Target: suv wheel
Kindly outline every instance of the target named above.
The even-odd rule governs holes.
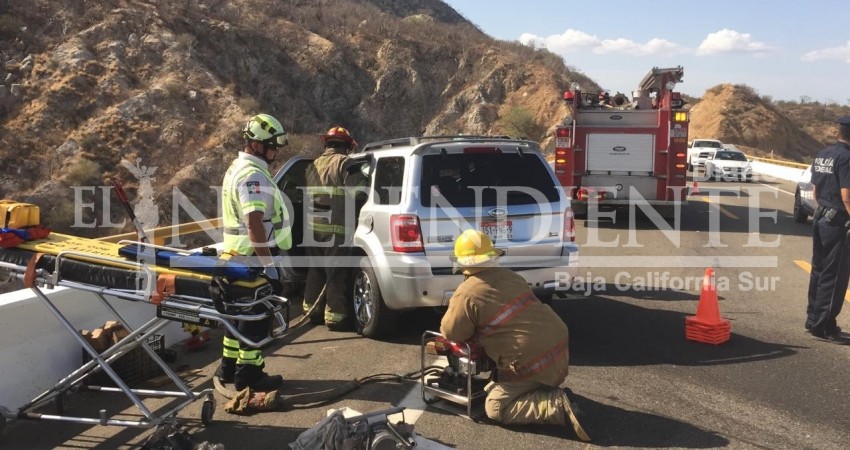
[[[368,257],[363,257],[360,261],[359,268],[355,270],[353,282],[353,303],[357,327],[363,336],[371,338],[378,338],[387,336],[393,331],[396,323],[397,313],[386,306],[383,300],[374,270]]]
[[[805,211],[802,205],[799,191],[796,191],[793,209],[793,218],[795,222],[800,223],[804,223],[808,220],[808,215]]]

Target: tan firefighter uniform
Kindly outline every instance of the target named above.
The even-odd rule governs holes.
[[[312,211],[307,222],[316,244],[307,248],[311,261],[306,283],[304,303],[303,307],[305,312],[311,308],[324,287],[325,306],[323,320],[330,327],[352,320],[348,299],[351,271],[342,259],[350,253],[349,248],[356,224],[356,214],[354,198],[354,192],[347,188],[363,187],[365,179],[359,172],[349,173],[349,159],[345,150],[328,147],[306,172],[308,200]],[[321,321],[315,319],[322,311],[316,311],[311,320],[315,323]]]
[[[466,276],[450,300],[448,309],[441,323],[440,333],[449,340],[458,341],[477,340],[484,348],[488,356],[496,362],[498,369],[498,379],[486,385],[487,396],[484,408],[489,418],[504,424],[521,424],[542,423],[566,425],[570,423],[564,410],[559,386],[564,382],[568,372],[568,328],[552,309],[538,300],[521,276],[506,268],[492,265],[488,267],[466,267],[462,270]]]

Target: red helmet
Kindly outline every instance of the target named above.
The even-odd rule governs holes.
[[[563,99],[567,101],[573,100],[574,96],[573,92],[570,90],[564,92]]]
[[[321,138],[324,143],[331,142],[342,142],[347,143],[353,146],[356,144],[350,133],[347,129],[339,126],[334,126],[328,130],[326,134],[322,135]]]

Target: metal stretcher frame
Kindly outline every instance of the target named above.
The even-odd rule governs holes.
[[[171,317],[156,316],[134,330],[130,325],[106,299],[107,295],[129,301],[141,301],[150,303],[156,287],[157,273],[146,264],[74,251],[63,251],[56,255],[55,268],[52,274],[42,269],[34,269],[34,280],[27,284],[27,266],[0,261],[0,269],[25,282],[47,308],[92,359],[57,382],[54,386],[13,411],[0,404],[0,430],[8,419],[54,420],[96,425],[150,428],[166,421],[176,421],[176,415],[188,405],[204,397],[200,420],[205,426],[211,423],[216,405],[212,387],[195,393],[146,342],[146,338],[154,335],[171,321],[204,320],[221,324],[235,337],[248,346],[261,347],[284,333],[288,326],[288,299],[270,294],[260,296],[260,291],[256,291],[254,299],[229,305],[232,310],[221,312],[215,308],[212,299],[175,294],[163,297],[157,308],[168,308],[172,313]],[[63,287],[92,293],[130,333],[103,352],[98,352],[77,330],[42,290]],[[75,257],[135,267],[145,279],[141,290],[119,289],[63,279],[60,270],[62,259]],[[75,390],[123,393],[143,414],[144,418],[136,421],[111,419],[104,410],[99,410],[99,418],[62,415],[64,411],[63,395]],[[112,368],[109,364],[140,346],[177,387],[176,391],[131,389]],[[242,334],[232,322],[263,320],[273,316],[278,325],[265,339],[253,341]],[[150,410],[141,399],[141,397],[172,397],[184,400],[171,408],[158,414]],[[117,387],[90,386],[83,384],[83,380],[101,370],[110,377]],[[50,401],[54,401],[58,414],[54,415],[33,412]],[[264,313],[238,313],[251,311],[258,303],[267,307]]]

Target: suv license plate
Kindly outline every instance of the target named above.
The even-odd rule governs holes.
[[[480,227],[481,231],[488,235],[493,240],[505,239],[509,240],[513,238],[512,229],[512,221],[501,221],[499,222],[481,222]]]

